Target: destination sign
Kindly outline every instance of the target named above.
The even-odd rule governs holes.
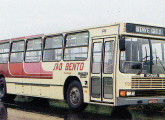
[[[165,36],[165,28],[161,27],[149,26],[134,24],[128,23],[126,25],[126,32],[131,33],[146,34],[154,35]]]

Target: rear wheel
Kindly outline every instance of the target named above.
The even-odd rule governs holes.
[[[4,78],[0,78],[0,99],[4,100],[5,101],[11,101],[15,99],[16,95],[11,94],[7,94],[6,91],[6,83]]]
[[[6,83],[4,78],[0,78],[0,99],[4,99],[6,95]]]
[[[86,105],[88,104],[84,103],[83,98],[83,92],[82,87],[80,83],[81,82],[75,81],[73,81],[69,86],[67,92],[67,101],[69,106],[72,110],[76,110],[79,111],[83,110],[88,106]]]

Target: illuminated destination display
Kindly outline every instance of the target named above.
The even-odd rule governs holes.
[[[126,26],[126,32],[131,33],[145,34],[156,35],[165,36],[165,28],[162,27],[161,29],[161,27],[149,26],[135,24],[127,23]]]

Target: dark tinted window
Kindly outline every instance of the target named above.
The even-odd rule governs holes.
[[[13,42],[12,45],[11,53],[10,62],[16,63],[23,62],[24,54],[24,50],[25,44],[24,46],[25,42],[24,41],[20,41],[18,42]]]
[[[88,32],[82,32],[84,33],[79,33],[75,34],[67,35],[66,42],[66,47],[80,46],[83,46],[88,45]]]
[[[66,45],[65,49],[64,58],[66,60],[83,60],[87,59],[88,47],[88,36],[89,38],[88,32],[84,32],[80,33],[68,34],[66,38]]]
[[[61,36],[56,36],[54,37],[46,38],[45,43],[45,49],[56,48],[62,48],[62,43],[63,37]]]
[[[9,43],[4,43],[0,44],[0,53],[4,53],[9,52]]]
[[[1,43],[0,46],[0,63],[7,63],[9,58],[9,57],[10,43]]]
[[[49,37],[45,39],[45,45],[43,57],[43,61],[60,61],[62,57],[62,45],[63,41],[62,43],[63,39],[63,36],[55,36],[53,37]]]
[[[30,50],[40,50],[42,45],[42,43],[41,39],[36,39],[32,40],[29,40],[27,43],[27,48],[28,52]]]
[[[24,41],[21,41],[17,42],[13,42],[12,44],[12,48],[11,52],[13,52],[24,51]]]
[[[41,58],[41,54],[42,42],[41,37],[40,39],[28,40],[27,43],[27,47],[25,61],[28,62],[40,62]]]

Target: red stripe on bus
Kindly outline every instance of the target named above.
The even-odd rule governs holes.
[[[26,78],[39,79],[53,79],[53,77],[51,76],[6,76],[9,78]]]
[[[28,74],[46,74],[53,75],[53,71],[47,71],[43,70],[42,65],[42,63],[40,62],[38,63],[24,63],[24,72]]]
[[[9,63],[9,69],[10,75],[6,75],[10,77],[26,78],[37,78],[52,79],[53,77],[53,71],[44,71],[41,65],[43,64],[39,63],[24,63],[24,66],[23,63]],[[8,69],[5,70],[8,71]]]
[[[4,64],[0,64],[0,75],[9,76],[8,68],[8,64],[6,63]]]
[[[11,38],[11,40],[23,39],[26,37],[18,37],[16,38]]]
[[[18,76],[23,75],[23,64],[21,63],[9,63],[9,70],[11,75],[14,76]]]
[[[7,42],[11,40],[9,39],[3,39],[5,40],[0,40],[2,42]]]
[[[37,35],[25,36],[25,38],[37,37],[45,35],[43,34],[37,34]]]

